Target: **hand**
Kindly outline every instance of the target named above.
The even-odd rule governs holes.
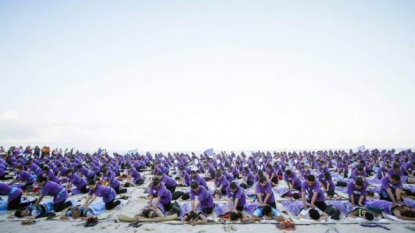
[[[392,207],[394,207],[398,204],[396,202],[392,202]]]
[[[363,206],[363,204],[359,202],[358,204],[359,206]]]
[[[315,207],[314,203],[312,204],[310,204],[310,208],[315,209]]]

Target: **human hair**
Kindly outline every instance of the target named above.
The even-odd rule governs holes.
[[[413,210],[404,210],[401,214],[402,216],[409,217],[415,217],[415,211]]]
[[[372,197],[374,196],[374,192],[371,190],[367,190],[367,196]]]
[[[234,182],[231,182],[229,186],[231,190],[232,189],[236,189],[237,187],[237,186],[236,182],[232,181]]]
[[[320,219],[321,216],[319,212],[315,209],[310,209],[309,211],[309,215],[311,219],[316,220]]]
[[[313,175],[308,175],[307,178],[307,180],[312,182],[315,181],[315,176]]]
[[[14,216],[18,218],[22,218],[23,217],[22,212],[26,210],[26,208],[24,207],[20,207],[22,208],[17,209],[14,214]]]
[[[196,220],[198,216],[199,215],[194,212],[192,210],[188,215],[187,221],[194,220]]]
[[[69,173],[73,173],[73,170],[72,169],[68,169],[65,174],[67,176]]]
[[[190,194],[189,193],[185,193],[181,196],[182,200],[186,200],[190,199]]]
[[[285,174],[289,176],[290,175],[292,174],[291,170],[289,169],[288,168],[285,172]]]
[[[215,173],[216,177],[220,177],[222,175],[220,171],[216,171],[216,175]]]
[[[37,178],[37,182],[41,183],[42,182],[47,182],[48,180],[48,178],[44,175],[39,176]]]
[[[374,214],[370,212],[367,211],[365,214],[365,219],[369,220],[367,221],[372,221],[374,218]]]
[[[154,218],[156,214],[157,213],[153,210],[148,208],[146,209],[144,209],[143,212],[143,216],[147,218]]]
[[[238,212],[236,213],[232,211],[231,213],[230,211],[229,217],[230,215],[230,220],[235,221],[241,218],[242,218],[242,213],[240,211],[236,211]]]
[[[364,185],[363,179],[360,177],[359,177],[355,179],[355,185],[362,186]]]
[[[329,172],[325,172],[324,175],[325,179],[330,179],[331,175],[331,173]]]
[[[88,184],[86,185],[96,185],[96,181],[94,179],[90,179],[89,181],[88,179]]]
[[[269,216],[272,212],[272,208],[271,206],[267,204],[268,205],[263,206],[262,211],[263,215],[265,216]]]
[[[196,183],[198,182],[193,181],[191,184],[191,189],[196,189],[200,186]]]
[[[243,183],[242,182],[239,186],[244,189],[245,189],[249,188],[247,186],[247,184]]]
[[[300,193],[293,193],[292,197],[294,198],[292,199],[298,200],[296,199],[300,199],[301,195],[300,197]]]
[[[259,181],[259,183],[263,183],[267,181],[266,177],[264,176],[260,176]]]
[[[156,186],[160,184],[160,179],[156,177],[153,179],[153,186]]]
[[[361,166],[357,166],[357,171],[363,172],[361,171],[363,171],[363,167]]]
[[[195,169],[194,171],[193,169],[191,172],[190,170],[190,175],[195,175],[196,173]]]
[[[392,179],[396,181],[400,181],[401,178],[400,177],[398,174],[394,174],[391,176],[391,180]]]

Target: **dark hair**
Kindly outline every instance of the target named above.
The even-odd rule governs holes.
[[[231,182],[229,186],[231,190],[232,189],[236,189],[237,187],[237,186],[236,182],[232,181],[234,182]]]
[[[311,219],[316,220],[320,219],[320,215],[321,216],[317,210],[315,209],[310,209],[309,211],[309,215]]]
[[[220,171],[216,171],[216,177],[220,177],[222,175]]]
[[[153,186],[156,186],[160,184],[160,179],[156,177],[153,179]]]
[[[88,179],[88,184],[86,185],[96,185],[96,181],[94,179],[90,179],[89,181]]]
[[[200,186],[196,183],[198,182],[193,181],[191,184],[191,189],[195,189],[199,187]]]
[[[308,181],[315,181],[315,176],[313,175],[308,175],[307,178]]]
[[[296,199],[300,199],[300,193],[293,193],[292,197],[294,198],[292,199],[298,200]]]
[[[292,173],[290,169],[287,169],[285,172],[286,175],[291,175]]]
[[[325,172],[324,175],[325,179],[330,179],[331,175],[331,173],[329,172]]]
[[[263,206],[262,211],[263,215],[266,216],[268,216],[271,212],[272,214],[272,208],[271,206],[267,204],[268,205]]]
[[[195,174],[197,173],[195,172],[197,171],[193,170],[191,172],[190,170],[190,175]]]
[[[370,220],[368,221],[372,221],[374,218],[374,214],[370,212],[366,212],[365,215],[365,219]]]
[[[157,213],[153,210],[148,208],[149,209],[144,209],[143,212],[144,217],[149,218],[154,218],[156,214]]]
[[[230,220],[235,221],[241,218],[242,218],[242,213],[240,211],[236,211],[238,212],[236,213],[232,211],[231,213],[230,211],[229,217],[230,215]]]
[[[402,216],[411,217],[415,217],[415,211],[411,210],[406,210],[401,213]]]
[[[72,169],[68,169],[65,174],[67,177],[68,173],[73,173],[73,170]]]
[[[47,182],[48,180],[48,178],[44,175],[39,176],[37,178],[37,182],[40,182],[38,183],[43,182]]]
[[[242,182],[239,186],[244,189],[245,189],[249,188],[247,186],[247,184],[243,183]]]
[[[360,177],[359,177],[355,179],[355,185],[362,186],[364,185],[363,179]]]
[[[42,171],[48,171],[50,168],[48,166],[44,166],[42,169]]]
[[[190,199],[190,194],[188,193],[184,193],[181,197],[182,200],[186,200]]]
[[[187,221],[193,220],[197,219],[198,216],[199,215],[194,212],[192,210],[188,215]]]
[[[22,212],[26,210],[26,208],[24,207],[20,207],[22,208],[17,209],[14,214],[15,216],[15,217],[20,218],[24,217],[22,216]]]
[[[396,181],[400,181],[401,178],[400,177],[398,174],[393,174],[391,177],[392,179]]]
[[[367,196],[372,197],[374,196],[374,192],[371,190],[367,190]]]
[[[357,171],[363,171],[363,167],[361,166],[357,166]]]

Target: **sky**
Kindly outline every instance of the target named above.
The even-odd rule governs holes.
[[[212,147],[216,150],[261,150],[355,148],[364,144],[368,148],[415,148],[415,142],[415,1],[218,1],[23,1],[5,0],[0,2],[0,144],[5,147],[34,145],[95,151],[99,146],[113,151],[135,149],[142,151],[182,151],[203,150]]]

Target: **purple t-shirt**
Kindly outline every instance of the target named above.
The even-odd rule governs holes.
[[[177,186],[177,185],[176,181],[172,178],[168,176],[165,174],[163,174],[163,176],[161,180],[159,181],[165,185],[165,187],[173,187]]]
[[[192,189],[191,188],[190,195],[190,200],[194,201],[196,195],[198,198],[198,200],[202,209],[207,208],[212,208],[214,205],[213,199],[211,193],[204,188],[203,186],[199,186],[199,188],[196,192]]]
[[[42,188],[41,193],[42,196],[47,196],[45,195],[53,196],[53,203],[58,203],[66,200],[68,196],[67,192],[63,187],[56,183],[52,181],[47,181]]]
[[[166,204],[170,203],[172,199],[172,195],[170,191],[164,187],[163,183],[160,183],[159,187],[157,189],[152,183],[150,186],[149,190],[149,194],[154,196],[156,194],[160,199],[160,203],[165,204]]]
[[[382,190],[387,191],[385,190],[389,188],[391,189],[394,194],[395,192],[393,191],[397,189],[402,189],[403,187],[403,185],[401,181],[400,181],[396,184],[392,184],[390,181],[390,177],[383,177],[381,181],[381,186]]]
[[[119,187],[120,185],[120,183],[117,178],[114,172],[110,171],[107,171],[107,174],[105,176],[105,180],[109,182],[110,186],[110,187],[115,188]]]
[[[73,173],[71,177],[70,178],[70,182],[74,184],[77,188],[78,189],[80,190],[81,189],[85,186],[86,186],[87,183],[85,179],[83,178],[81,178],[74,173]]]
[[[367,188],[364,184],[363,187],[361,189],[357,189],[357,188],[352,180],[348,183],[347,190],[349,196],[349,200],[350,200],[350,196],[354,195],[354,201],[357,205],[360,198],[360,196],[364,196],[362,203],[365,203],[366,201],[367,192],[366,191]]]
[[[324,201],[325,199],[323,191],[320,186],[319,182],[313,182],[315,183],[311,186],[309,185],[307,181],[303,181],[302,186],[302,193],[305,193],[307,196],[307,200],[310,202],[314,193],[318,193],[317,197],[315,201],[318,202]]]
[[[103,199],[103,203],[107,203],[115,199],[116,195],[116,193],[114,189],[110,187],[99,184],[97,184],[95,190],[89,189],[89,195],[91,195],[95,194],[95,196],[104,198]]]
[[[232,201],[234,201],[237,197],[238,201],[238,207],[244,207],[246,202],[246,196],[243,189],[241,187],[237,186],[237,189],[234,193],[229,186],[226,189],[228,199],[232,197]]]
[[[271,182],[267,182],[265,186],[260,185],[260,183],[258,182],[255,187],[255,193],[257,194],[261,194],[262,197],[262,201],[264,201],[266,194],[270,194],[269,199],[268,197],[267,203],[270,203],[275,202],[274,191],[273,193],[272,187],[270,183]]]
[[[222,186],[222,189],[220,189],[226,191],[226,189],[229,185],[229,183],[227,179],[226,179],[224,175],[223,174],[220,178],[216,177],[215,179],[215,183],[216,187],[218,187]]]
[[[18,172],[18,179],[19,181],[23,181],[27,183],[27,184],[31,184],[34,183],[34,177],[32,176],[27,172],[22,170],[23,171]]]
[[[290,173],[292,174],[288,175],[284,173],[284,179],[286,182],[291,184],[294,183],[293,188],[296,188],[301,186],[301,181],[297,176],[294,171]]]
[[[13,187],[5,183],[0,183],[0,195],[5,196],[7,195],[8,197],[8,202],[10,202],[16,198],[20,195],[22,194],[22,190],[16,187]]]

